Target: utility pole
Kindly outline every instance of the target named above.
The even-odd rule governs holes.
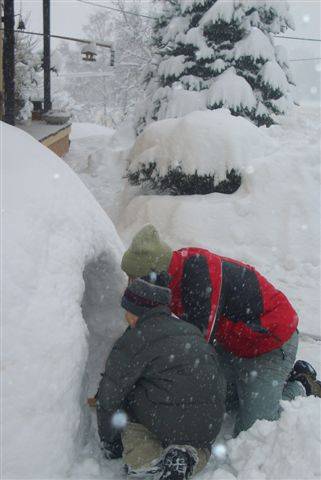
[[[4,117],[4,121],[9,124],[15,125],[15,75],[14,52],[15,41],[14,32],[14,0],[4,0],[4,27],[3,50],[3,66],[4,88],[4,108],[5,112]]]
[[[51,73],[50,50],[50,0],[43,0],[43,31],[44,47],[43,58],[44,80],[44,112],[48,112],[52,108],[51,97]]]

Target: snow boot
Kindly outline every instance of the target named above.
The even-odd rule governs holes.
[[[307,362],[303,360],[297,360],[289,376],[288,381],[297,381],[301,383],[305,389],[307,397],[313,395],[321,398],[321,382],[317,379],[317,375],[316,371],[312,365]]]
[[[163,472],[159,480],[186,480],[191,477],[198,460],[196,450],[192,447],[186,447],[172,446],[167,449],[163,458]]]

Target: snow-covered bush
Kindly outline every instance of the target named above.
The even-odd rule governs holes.
[[[67,478],[71,467],[88,432],[89,412],[86,403],[87,397],[95,394],[100,375],[110,346],[122,329],[120,299],[123,277],[119,266],[123,247],[111,221],[76,175],[62,160],[23,131],[5,124],[1,124],[3,143],[2,150],[4,181],[4,227],[3,231],[4,277],[2,360],[3,391],[2,398],[4,408],[2,473],[6,479],[13,478],[20,479]]]
[[[159,192],[164,192],[176,195],[193,194],[205,194],[214,192],[231,193],[237,190],[241,183],[241,176],[249,162],[270,152],[273,147],[273,142],[260,129],[244,118],[232,116],[227,108],[213,111],[196,111],[181,118],[161,120],[148,125],[138,137],[129,155],[129,163],[127,176],[132,184],[145,185]]]
[[[145,100],[137,109],[136,129],[138,133],[151,121],[181,116],[181,111],[173,109],[172,102],[173,92],[182,89],[192,92],[207,109],[228,108],[232,114],[246,117],[258,125],[272,125],[277,115],[284,114],[293,103],[291,92],[293,83],[285,48],[275,46],[273,36],[290,28],[294,28],[287,1],[211,0],[167,0],[162,14],[155,20],[153,43],[156,54],[146,76]],[[196,100],[186,107],[191,113]]]

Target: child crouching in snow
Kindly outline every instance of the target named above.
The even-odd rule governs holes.
[[[163,276],[152,273],[149,277],[135,279],[127,288],[121,301],[129,327],[115,344],[106,362],[106,368],[97,393],[97,413],[99,434],[108,458],[123,458],[128,474],[145,477],[151,475],[159,479],[185,480],[204,468],[210,456],[210,448],[220,430],[224,413],[225,383],[218,367],[215,351],[207,344],[198,328],[173,316],[169,308],[171,297],[167,279]]]

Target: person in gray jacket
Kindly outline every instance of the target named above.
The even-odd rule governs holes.
[[[126,312],[125,317],[130,326],[115,344],[107,360],[105,371],[96,394],[98,430],[107,458],[123,458],[128,473],[141,476],[154,475],[159,479],[185,480],[201,470],[206,464],[210,456],[210,449],[221,427],[224,415],[225,385],[223,376],[219,369],[215,351],[204,339],[200,329],[171,314],[169,307],[171,296],[167,274],[152,274],[148,277],[135,279],[127,288],[122,299],[122,305]]]

